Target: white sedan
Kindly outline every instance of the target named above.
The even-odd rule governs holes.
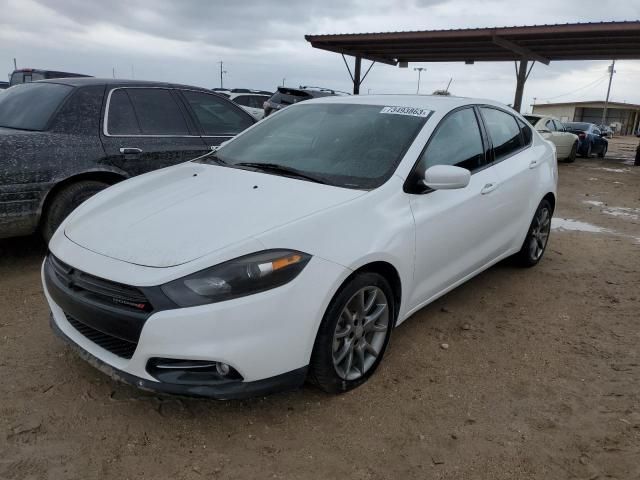
[[[556,197],[557,167],[554,150],[518,113],[495,102],[450,97],[372,96],[328,97],[296,104],[246,130],[215,152],[195,160],[127,180],[97,194],[72,213],[53,236],[42,269],[44,291],[51,310],[51,327],[86,359],[115,378],[148,390],[221,398],[238,398],[298,387],[308,378],[328,392],[343,392],[362,384],[372,375],[383,358],[392,330],[421,308],[501,260],[513,256],[524,267],[538,264],[546,248]]]
[[[524,118],[528,120],[545,139],[552,142],[556,147],[558,159],[562,159],[568,163],[575,162],[579,144],[579,139],[577,135],[567,131],[562,123],[557,119],[551,116],[525,115]]]

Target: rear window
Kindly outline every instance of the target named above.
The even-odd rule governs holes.
[[[529,115],[524,115],[523,117],[532,125],[534,125],[539,121],[541,117]]]
[[[72,86],[50,83],[32,83],[13,86],[6,90],[0,97],[0,127],[18,129],[42,131],[46,128],[51,118],[67,96],[73,90]]]

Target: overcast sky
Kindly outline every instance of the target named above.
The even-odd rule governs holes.
[[[208,87],[220,86],[218,61],[224,61],[224,85],[272,90],[284,80],[287,86],[317,85],[350,91],[351,84],[340,55],[313,49],[304,39],[304,34],[368,32],[519,25],[640,19],[640,0],[395,0],[308,0],[304,1],[248,0],[231,1],[213,0],[0,0],[0,63],[8,74],[13,68],[13,57],[17,59],[18,67],[36,67],[111,77],[114,68],[117,77],[169,81]],[[548,66],[536,64],[525,89],[524,111],[536,96],[539,102],[602,99],[606,93],[607,61],[591,62],[553,62]],[[421,92],[429,93],[446,85],[453,77],[450,90],[456,95],[485,97],[508,103],[512,102],[515,83],[513,62],[468,65],[449,63],[424,65]],[[418,77],[413,64],[407,69],[376,64],[362,87],[362,93],[415,93]],[[611,93],[613,100],[640,103],[640,61],[619,61]]]

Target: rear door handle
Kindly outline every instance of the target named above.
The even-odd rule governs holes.
[[[490,183],[487,183],[482,189],[480,193],[483,195],[487,194],[493,191],[498,187],[498,183],[494,182]]]
[[[135,155],[143,153],[141,152],[143,151],[139,148],[131,147],[123,147],[119,149],[120,153],[126,155]]]
[[[529,165],[529,168],[532,169],[536,168],[540,165],[540,161],[538,159],[534,159],[533,161],[532,159]]]

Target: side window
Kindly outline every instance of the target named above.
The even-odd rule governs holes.
[[[184,89],[183,93],[201,125],[205,135],[217,136],[236,135],[254,123],[249,114],[234,106],[228,101],[220,98],[213,94],[208,94]]]
[[[126,91],[133,106],[142,134],[147,135],[189,135],[190,133],[181,111],[176,101],[168,89],[154,88],[127,88]]]
[[[111,135],[139,135],[142,133],[137,120],[133,106],[125,89],[117,89],[112,92],[108,108],[107,121],[107,132]]]
[[[529,145],[530,144],[532,140],[532,136],[533,136],[531,127],[524,122],[519,119],[518,120],[518,125],[519,125],[523,140],[525,145]]]
[[[554,122],[555,130],[560,132],[564,131],[564,129],[561,123],[557,121],[554,120]]]
[[[251,97],[246,95],[242,95],[234,98],[233,101],[238,104],[244,106],[250,107],[250,101]]]
[[[472,171],[482,166],[484,159],[484,152],[482,140],[476,116],[472,108],[465,108],[449,115],[439,124],[426,149],[418,163],[418,167],[421,172],[434,165],[455,165]]]
[[[498,109],[486,107],[481,107],[481,109],[487,130],[492,141],[496,161],[508,156],[523,147],[523,143],[520,133],[520,129],[516,121],[515,117]]]
[[[556,131],[556,128],[554,123],[553,120],[548,120],[545,124],[545,128],[551,132]]]
[[[592,133],[595,135],[601,135],[601,131],[597,128],[593,128]]]
[[[264,102],[268,99],[268,97],[260,96],[253,96],[251,97],[252,101],[252,105],[251,105],[253,108],[262,109],[263,107]]]

